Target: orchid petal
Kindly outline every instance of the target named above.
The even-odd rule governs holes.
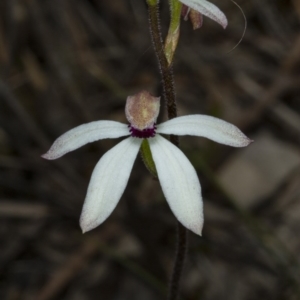
[[[77,149],[84,145],[101,139],[110,138],[116,138],[128,135],[130,134],[127,125],[119,122],[111,121],[96,121],[92,122],[78,126],[68,131],[59,137],[53,144],[47,153],[43,154],[42,157],[49,160],[53,160],[58,158],[64,155],[69,152]]]
[[[252,141],[241,132],[237,127],[232,124],[220,119],[213,117],[205,115],[190,115],[186,116],[183,116],[172,119],[158,125],[157,130],[158,133],[180,135],[191,135],[205,137],[219,143],[235,147],[244,147],[250,144]]]
[[[204,15],[220,24],[224,29],[227,27],[228,23],[227,19],[223,12],[215,5],[208,1],[204,0],[180,0],[180,2],[181,2],[187,6],[199,12]]]
[[[163,192],[172,211],[178,220],[186,227],[195,233],[201,235],[203,224],[203,207],[200,184],[195,170],[189,161],[180,149],[175,146],[160,135],[156,135],[155,137],[148,140],[157,171],[159,180],[161,184]]]
[[[129,137],[118,144],[113,148],[104,154],[96,166],[93,172],[88,189],[80,219],[80,223],[83,233],[93,229],[102,223],[113,211],[120,199],[128,182],[131,171],[136,157],[142,142],[142,139],[136,139]]]

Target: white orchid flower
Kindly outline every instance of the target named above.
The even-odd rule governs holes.
[[[224,29],[227,27],[228,23],[227,19],[224,13],[215,5],[208,1],[204,0],[178,0],[182,3],[188,7],[195,10],[196,11],[203,15],[204,15],[220,24]]]
[[[112,121],[97,121],[81,125],[65,133],[57,139],[46,154],[42,155],[43,158],[51,160],[56,159],[88,143],[107,138],[114,138],[129,136],[103,155],[94,170],[91,178],[80,219],[81,229],[85,232],[93,229],[107,219],[118,203],[126,187],[135,160],[144,138],[148,140],[160,183],[165,197],[172,211],[178,220],[186,227],[195,233],[201,235],[203,224],[203,207],[200,184],[195,170],[181,150],[159,134],[190,135],[205,137],[219,143],[236,147],[245,147],[251,142],[236,126],[222,120],[207,115],[191,115],[178,117],[155,126],[156,119],[159,112],[159,99],[144,91],[136,95],[127,97],[126,115],[130,125]]]

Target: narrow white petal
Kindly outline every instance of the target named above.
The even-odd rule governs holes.
[[[227,27],[228,23],[227,19],[223,12],[215,5],[208,1],[204,0],[180,0],[180,2],[208,17],[220,24],[224,29]]]
[[[222,144],[229,145],[235,147],[244,147],[250,144],[252,141],[241,132],[237,127],[232,124],[220,119],[211,116],[203,115],[189,115],[175,118],[167,121],[157,126],[157,133],[180,135],[191,135],[209,138],[214,141]]]
[[[102,223],[112,213],[123,193],[128,181],[133,165],[141,144],[142,140],[129,137],[118,144],[113,148],[104,154],[96,166],[93,172],[88,189],[80,219],[80,223],[83,233],[93,229]]]
[[[164,138],[159,135],[157,135],[153,138],[148,139],[153,158],[158,174],[159,180],[161,184],[163,192],[172,211],[178,220],[186,227],[195,233],[201,235],[203,224],[203,207],[200,184],[195,170],[182,151]]]
[[[57,139],[55,141],[47,153],[43,154],[42,157],[49,160],[53,160],[58,158],[64,155],[69,152],[77,149],[84,145],[101,139],[110,138],[116,138],[124,136],[129,135],[128,125],[113,121],[96,121],[92,122],[78,126],[68,131],[62,135]]]

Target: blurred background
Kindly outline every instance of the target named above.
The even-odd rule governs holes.
[[[163,196],[159,183],[152,178],[138,156],[125,192],[118,206],[105,223],[89,233],[82,235],[78,222],[92,170],[101,156],[119,140],[104,140],[86,146],[56,161],[46,161],[40,158],[59,135],[83,123],[101,119],[125,122],[124,108],[126,97],[145,89],[157,96],[161,94],[160,77],[150,39],[145,1],[135,0],[113,1],[85,0],[1,0],[0,5],[0,240],[0,298],[10,300],[49,299],[84,300],[102,299],[129,300],[164,299],[174,257],[176,236],[176,221]],[[214,115],[237,125],[255,142],[245,149],[236,149],[211,142],[203,138],[181,137],[181,147],[198,172],[204,195],[205,224],[202,238],[189,232],[189,249],[182,281],[182,300],[300,299],[299,231],[300,227],[300,0],[237,0],[244,11],[248,22],[246,34],[237,48],[230,52],[242,36],[245,24],[241,11],[230,1],[214,0],[229,18],[227,30],[205,17],[201,30],[193,31],[190,22],[182,22],[181,35],[174,66],[179,115],[198,113]],[[162,30],[166,33],[169,20],[169,8],[166,0],[161,0]],[[166,118],[162,104],[161,121]]]

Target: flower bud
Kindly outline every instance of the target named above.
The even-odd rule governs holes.
[[[153,127],[159,113],[160,103],[160,97],[155,97],[146,91],[142,91],[135,95],[127,97],[125,111],[127,120],[128,120],[132,127],[141,131],[145,129]]]
[[[201,28],[203,24],[203,15],[197,11],[193,9],[191,9],[189,15],[194,30]]]
[[[181,14],[185,21],[187,21],[190,19],[191,22],[194,30],[201,28],[203,24],[203,15],[199,12],[185,5],[183,5],[182,9]]]

